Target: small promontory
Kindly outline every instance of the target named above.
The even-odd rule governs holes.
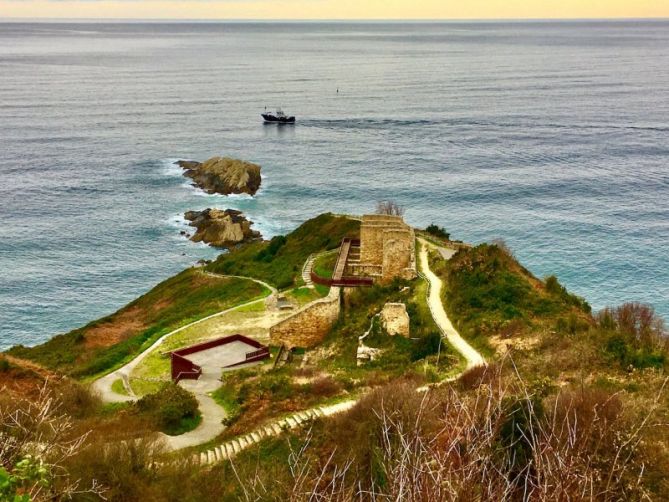
[[[261,239],[261,233],[250,228],[253,222],[249,220],[239,211],[231,209],[223,210],[212,208],[201,211],[187,211],[184,216],[197,231],[190,239],[195,242],[204,242],[215,247],[229,248],[242,243]]]
[[[259,188],[261,183],[260,166],[246,161],[223,157],[214,157],[204,162],[185,160],[176,161],[176,164],[185,169],[184,175],[192,179],[195,185],[210,194],[216,193],[224,195],[244,193],[254,195]]]

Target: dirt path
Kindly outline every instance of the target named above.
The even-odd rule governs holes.
[[[433,273],[429,266],[428,253],[428,248],[440,248],[419,237],[421,243],[419,260],[422,272],[429,283],[428,304],[435,321],[450,345],[458,351],[466,359],[466,369],[486,364],[484,358],[468,343],[463,339],[454,327],[446,313],[441,300],[441,293],[443,285],[442,281],[437,275]],[[444,253],[439,252],[444,257],[453,255],[448,252]]]
[[[350,400],[330,406],[314,408],[300,412],[231,440],[196,456],[195,460],[205,465],[229,458],[256,443],[264,437],[280,434],[284,429],[296,427],[308,420],[323,416],[330,416],[348,410],[356,404],[357,400]],[[205,443],[215,437],[226,427],[221,424],[226,412],[207,394],[217,388],[220,383],[217,378],[202,378],[196,381],[185,381],[181,384],[196,395],[203,418],[199,426],[194,430],[179,436],[163,436],[170,451]],[[427,249],[436,246],[420,238],[422,244],[420,252],[420,266],[425,277],[429,284],[428,304],[435,322],[448,342],[466,359],[466,369],[486,363],[483,357],[462,338],[453,326],[444,309],[441,299],[442,282],[429,268]],[[103,400],[110,402],[135,401],[135,396],[123,396],[111,391],[112,383],[119,378],[126,383],[131,372],[147,355],[153,351],[172,335],[204,321],[265,300],[261,298],[217,313],[184,326],[165,335],[155,342],[152,346],[123,367],[95,381],[92,387],[99,392]],[[276,294],[276,289],[261,281],[250,278],[233,276],[239,278],[253,280],[263,285]],[[441,254],[446,259],[452,255],[445,249]],[[220,277],[234,277],[221,275],[205,272],[209,275]],[[447,380],[456,379],[458,375]]]
[[[276,436],[286,429],[295,428],[307,421],[320,417],[331,416],[351,409],[359,401],[352,399],[330,406],[307,409],[261,427],[245,435],[233,438],[222,444],[199,454],[193,455],[193,460],[203,465],[211,464],[233,458],[241,451],[257,443],[265,437]],[[420,254],[420,265],[423,275],[429,284],[428,303],[433,319],[440,329],[444,337],[466,360],[465,372],[469,368],[486,364],[484,358],[460,336],[453,326],[445,311],[440,297],[443,283],[430,269],[427,251],[427,247],[433,247],[438,249],[442,257],[447,260],[454,254],[454,250],[438,247],[419,238],[422,244]],[[457,380],[462,372],[445,379],[442,383]],[[417,389],[418,392],[427,392],[431,386],[424,386]]]

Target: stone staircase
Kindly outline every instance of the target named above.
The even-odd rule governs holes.
[[[306,287],[313,288],[315,287],[311,278],[311,272],[313,268],[314,262],[318,255],[313,254],[308,257],[303,267],[301,277],[304,282]]]
[[[295,413],[283,419],[261,427],[245,435],[239,436],[211,449],[193,456],[193,461],[202,465],[209,465],[224,461],[232,458],[242,451],[256,444],[265,438],[278,436],[285,431],[306,424],[318,418],[331,416],[349,410],[356,404],[357,400],[349,400],[332,405],[315,408]]]

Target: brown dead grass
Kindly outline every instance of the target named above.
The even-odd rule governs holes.
[[[116,344],[133,336],[147,328],[144,309],[138,306],[134,306],[120,312],[114,316],[112,320],[90,328],[86,331],[85,340],[85,348],[90,349],[109,347]],[[165,307],[159,307],[157,303],[154,307],[156,311]]]
[[[47,378],[52,381],[59,380],[61,377],[32,362],[9,356],[1,356],[11,363],[10,369],[0,373],[0,394],[7,395],[12,398],[23,398],[21,397],[36,398],[39,394],[40,390]]]

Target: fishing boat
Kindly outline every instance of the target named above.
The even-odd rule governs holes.
[[[261,114],[266,124],[267,123],[275,123],[282,124],[295,123],[295,116],[288,116],[279,108],[276,113],[266,112]]]

